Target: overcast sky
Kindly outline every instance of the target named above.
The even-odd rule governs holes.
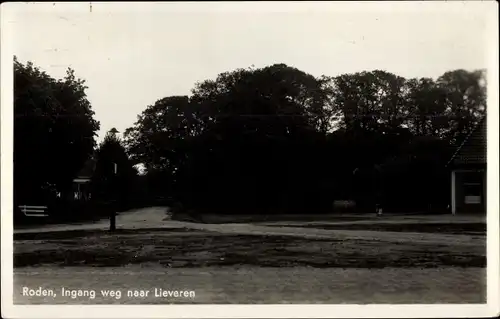
[[[108,4],[104,3],[38,4],[16,3],[9,7],[8,18],[13,40],[13,51],[23,63],[30,60],[54,77],[63,77],[68,66],[75,69],[77,76],[86,80],[89,87],[87,94],[101,126],[101,135],[114,126],[121,132],[134,123],[138,114],[157,99],[171,95],[188,95],[195,82],[215,78],[218,73],[251,66],[260,67],[277,63],[285,63],[317,76],[324,74],[329,76],[366,70],[381,69],[406,77],[437,77],[446,71],[460,68],[471,70],[488,67],[488,45],[491,38],[490,27],[495,24],[487,13],[498,8],[475,2],[440,2],[399,4],[392,2],[346,4],[333,2],[319,4],[283,3],[198,3]]]

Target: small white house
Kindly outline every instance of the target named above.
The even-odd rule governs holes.
[[[91,179],[95,169],[96,161],[92,158],[87,161],[77,175],[73,180],[73,184],[72,188],[71,193],[65,195],[67,199],[69,199],[81,201],[85,201],[91,199],[90,185]],[[62,196],[58,193],[58,197]]]

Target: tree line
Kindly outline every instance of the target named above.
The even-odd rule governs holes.
[[[43,185],[62,188],[90,153],[100,158],[93,185],[99,198],[109,196],[109,186],[103,182],[110,170],[101,168],[118,159],[126,169],[121,181],[120,198],[149,204],[153,198],[168,197],[184,209],[202,214],[207,212],[244,213],[312,213],[331,211],[333,200],[355,199],[359,210],[369,210],[378,201],[393,210],[421,210],[430,207],[446,207],[448,199],[448,173],[444,166],[454,150],[486,113],[485,71],[453,70],[436,79],[426,78],[409,79],[381,70],[340,75],[335,77],[317,77],[285,64],[276,64],[261,68],[239,69],[219,74],[216,78],[196,83],[190,95],[165,97],[146,107],[132,127],[128,128],[121,139],[111,132],[99,147],[94,141],[99,126],[85,97],[83,81],[75,79],[73,71],[69,69],[67,79],[55,81],[29,63],[25,66],[15,61],[15,129],[16,167],[32,165],[29,171],[19,169],[16,178],[24,183],[28,180],[36,187]],[[43,124],[30,125],[30,116],[16,116],[26,114],[45,114]],[[52,151],[43,153],[44,159],[34,165],[32,154],[45,146]],[[146,172],[141,176],[132,167],[140,163]],[[63,171],[54,170],[61,161],[67,166]],[[46,95],[59,103],[46,103]],[[60,130],[46,133],[48,127]],[[36,179],[26,177],[41,173]],[[29,98],[24,91],[31,91]],[[107,147],[115,151],[103,151]],[[27,76],[31,81],[21,80]]]
[[[187,208],[195,211],[260,212],[293,212],[328,211],[334,199],[356,199],[360,206],[370,206],[376,201],[383,201],[397,209],[421,209],[420,205],[447,204],[447,181],[445,164],[451,153],[486,113],[485,71],[457,70],[445,73],[436,80],[428,78],[408,79],[380,70],[329,77],[316,77],[284,64],[276,64],[262,68],[239,69],[196,84],[190,96],[171,96],[159,100],[140,114],[136,123],[125,132],[125,142],[132,160],[144,164],[148,174],[163,176],[155,189],[170,194]]]

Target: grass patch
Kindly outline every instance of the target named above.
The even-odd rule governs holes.
[[[349,268],[417,267],[426,268],[448,266],[471,267],[486,267],[486,248],[482,245],[463,247],[458,244],[437,243],[413,243],[407,244],[384,242],[372,240],[357,240],[307,239],[298,237],[247,235],[231,235],[184,229],[165,229],[149,230],[121,230],[112,234],[105,231],[88,231],[57,233],[41,233],[32,238],[16,239],[14,247],[14,267],[21,267],[48,264],[64,266],[90,266],[101,267],[148,263],[157,263],[169,268],[246,265],[264,267],[282,267],[305,266],[320,268],[334,267]]]

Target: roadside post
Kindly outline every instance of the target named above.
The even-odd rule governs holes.
[[[110,232],[112,232],[116,230],[116,218],[117,200],[116,195],[115,198],[113,202],[114,204],[111,210],[110,215],[110,229],[109,227]],[[116,183],[117,171],[117,165],[118,164],[114,163],[114,179],[115,183],[112,184],[118,184]],[[113,189],[115,193],[116,192],[117,192],[115,188],[119,185],[114,185]]]

